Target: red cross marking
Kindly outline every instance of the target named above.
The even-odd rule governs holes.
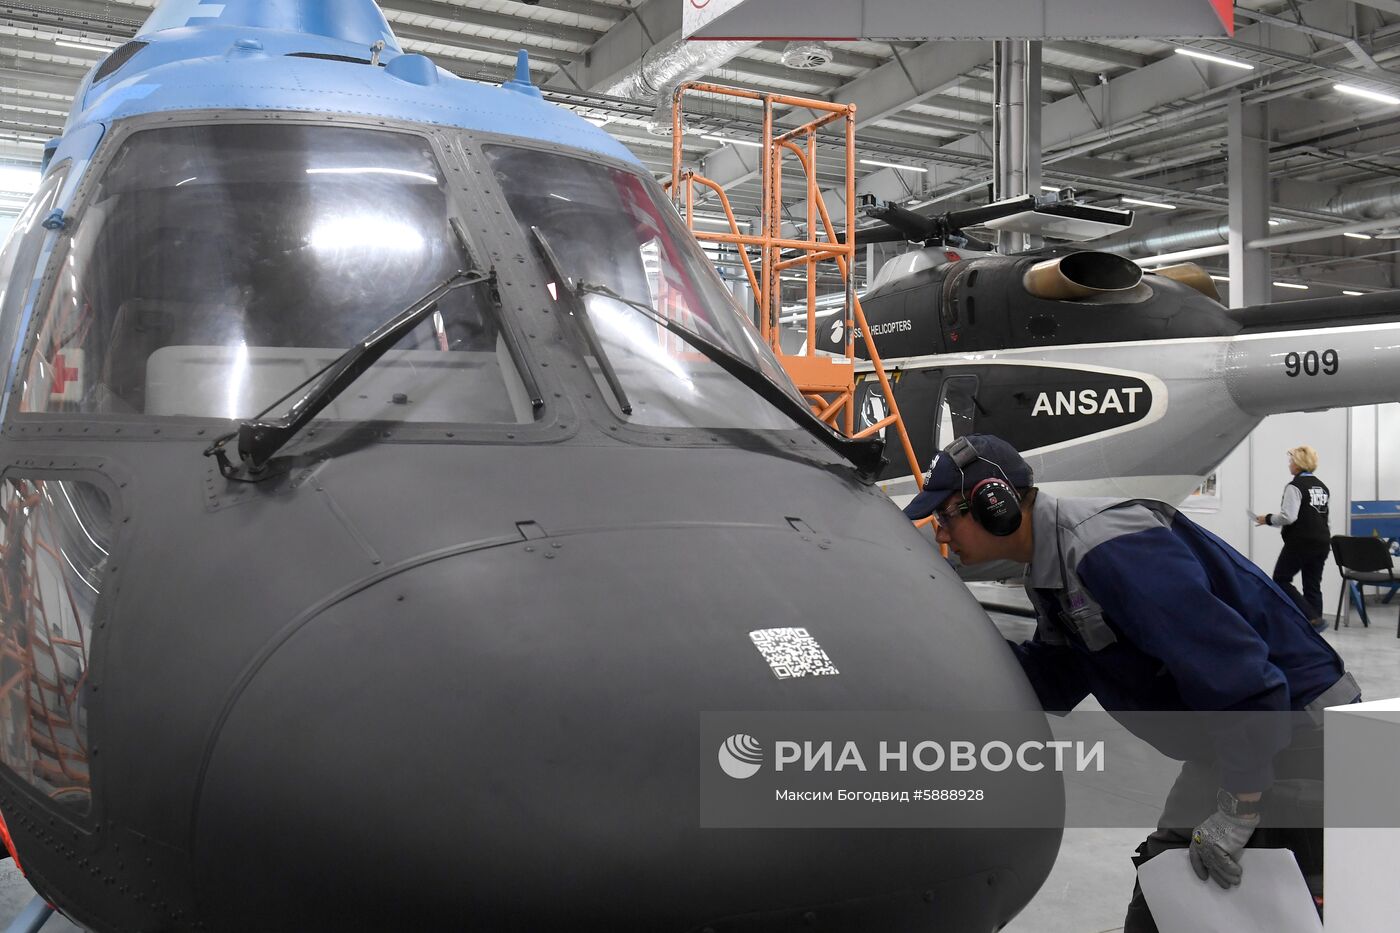
[[[55,356],[53,364],[54,373],[52,384],[52,392],[60,394],[64,392],[69,382],[78,378],[80,373],[77,367],[66,367],[62,352]]]

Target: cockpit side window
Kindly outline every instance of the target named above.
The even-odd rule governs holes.
[[[174,416],[244,419],[256,415],[470,261],[450,230],[449,189],[429,140],[409,133],[290,123],[180,125],[142,130],[126,135],[78,211],[78,222],[21,363],[19,413]],[[437,310],[328,407],[323,416],[331,420],[502,423],[529,422],[535,417],[502,336],[486,288],[463,288],[442,299]]]
[[[35,194],[15,221],[5,245],[0,251],[0,352],[5,360],[9,359],[24,310],[24,304],[32,286],[37,263],[46,239],[42,223],[55,207],[70,165],[65,162],[49,171]]]
[[[772,352],[733,301],[677,213],[651,179],[634,170],[602,164],[565,154],[504,145],[487,145],[483,152],[522,232],[537,228],[551,245],[567,278],[595,288],[603,287],[627,300],[623,302],[596,292],[582,299],[603,351],[625,392],[628,412],[606,386],[596,354],[585,357],[615,415],[636,426],[793,430],[791,417],[756,398],[750,389],[707,359],[681,337],[626,303],[633,302],[728,351],[798,398],[795,388]]]

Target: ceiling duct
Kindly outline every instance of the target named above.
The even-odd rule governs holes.
[[[809,70],[824,67],[832,62],[834,55],[832,48],[824,42],[807,40],[789,42],[781,54],[781,61],[784,66],[799,70]]]
[[[1229,244],[1229,222],[1227,217],[1188,220],[1160,227],[1143,235],[1129,239],[1096,243],[1095,248],[1133,257],[1149,256]],[[1400,184],[1393,183],[1377,188],[1356,190],[1336,188],[1324,189],[1310,197],[1292,198],[1277,207],[1304,211],[1335,213],[1338,224],[1357,219],[1381,219],[1391,216],[1400,217]],[[1318,186],[1306,186],[1316,193]]]
[[[687,42],[683,40],[649,50],[635,68],[623,74],[611,84],[601,89],[602,94],[638,101],[656,101],[657,108],[647,128],[653,135],[668,136],[672,133],[671,111],[673,90],[682,83],[698,79],[722,67],[739,54],[757,45],[757,41],[723,41]]]

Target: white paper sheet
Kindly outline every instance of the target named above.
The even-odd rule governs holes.
[[[1200,881],[1190,866],[1187,848],[1166,851],[1145,863],[1138,871],[1139,882],[1161,933],[1323,933],[1323,927],[1292,852],[1285,849],[1246,849],[1240,858],[1244,874],[1240,885],[1228,890],[1220,888],[1213,880]]]

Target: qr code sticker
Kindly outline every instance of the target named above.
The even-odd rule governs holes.
[[[840,673],[815,638],[805,628],[795,627],[756,630],[748,634],[778,679],[835,675]]]

